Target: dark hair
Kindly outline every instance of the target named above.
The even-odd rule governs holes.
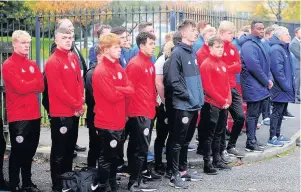
[[[255,29],[254,28],[257,23],[264,23],[262,21],[258,21],[254,20],[255,21],[252,21],[251,25],[251,29]]]
[[[101,25],[97,31],[98,39],[102,34],[104,29],[112,29],[110,25]]]
[[[178,31],[176,31],[173,35],[172,42],[173,40],[174,45],[176,45],[180,42],[182,41],[182,37],[180,32]]]
[[[180,31],[185,28],[189,26],[196,27],[196,25],[195,21],[190,19],[187,19],[183,21],[178,27],[178,31]]]
[[[148,38],[153,40],[157,40],[156,39],[155,35],[154,35],[150,33],[144,32],[142,32],[138,34],[136,38],[136,42],[139,49],[140,49],[140,45],[142,44],[145,45],[147,41]]]
[[[213,47],[214,43],[223,44],[223,40],[218,36],[214,36],[210,38],[208,42],[208,46],[210,47]]]
[[[299,27],[295,29],[294,32],[297,33],[300,29],[300,27]]]
[[[113,33],[117,35],[120,35],[124,33],[125,32],[127,32],[127,29],[121,26],[116,27],[112,28],[111,33]]]
[[[266,34],[270,35],[274,30],[275,32],[275,28],[271,26],[269,28],[268,26],[265,30],[265,34]]]
[[[96,54],[97,55],[101,54],[101,50],[99,46],[95,46],[95,49],[94,50]]]
[[[154,25],[150,22],[143,22],[138,25],[138,29],[139,33],[143,32],[143,31],[146,27]]]

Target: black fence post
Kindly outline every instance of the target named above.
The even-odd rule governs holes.
[[[176,21],[175,12],[173,9],[170,13],[170,31],[176,31]]]
[[[182,11],[180,11],[179,14],[179,21],[182,22],[185,18],[184,12]]]
[[[37,63],[39,68],[41,69],[42,67],[39,65],[41,64],[40,57],[40,40],[41,42],[40,35],[40,21],[38,13],[37,13],[35,17],[35,31],[36,47],[36,63]]]
[[[35,20],[35,31],[36,47],[36,62],[40,70],[44,67],[41,66],[40,55],[40,40],[41,42],[40,35],[40,24],[39,13],[36,13]],[[38,97],[39,103],[40,114],[42,114],[41,101],[41,96],[39,93]]]

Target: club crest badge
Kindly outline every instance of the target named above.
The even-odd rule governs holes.
[[[30,66],[29,69],[30,72],[33,73],[35,72],[35,70],[33,66]]]

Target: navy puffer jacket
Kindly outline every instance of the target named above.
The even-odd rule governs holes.
[[[295,100],[295,93],[294,86],[295,88],[293,69],[293,64],[290,52],[289,51],[289,44],[285,43],[281,41],[274,35],[271,40],[270,43],[271,47],[270,51],[271,65],[271,70],[274,80],[274,85],[272,89],[271,90],[271,100],[275,102],[294,102]]]
[[[270,75],[270,59],[268,54],[263,44],[262,43],[260,38],[256,36],[251,34],[243,37],[240,39],[241,51],[242,71],[240,76],[242,91],[243,99],[248,102],[257,102],[269,97],[270,93],[268,88],[269,84],[269,80],[273,78]]]

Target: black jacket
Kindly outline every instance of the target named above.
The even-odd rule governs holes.
[[[170,84],[170,82],[168,78],[168,73],[169,67],[171,63],[171,60],[169,56],[165,61],[163,68],[163,78],[164,90],[164,94],[165,100],[171,100],[172,98],[172,88]]]
[[[192,47],[185,44],[181,42],[177,44],[172,53],[170,57],[170,61],[165,61],[170,63],[168,69],[164,69],[168,71],[166,75],[166,83],[168,87],[169,85],[172,92],[172,98],[173,108],[177,109],[189,111],[194,111],[199,110],[204,103],[204,96],[202,84],[198,67],[195,55],[192,51]]]
[[[87,106],[87,115],[86,113],[87,119],[86,117],[87,127],[89,128],[93,128],[94,126],[94,118],[95,114],[94,111],[95,101],[93,95],[92,80],[92,76],[96,66],[93,66],[93,67],[89,69],[85,77],[85,90],[86,88],[85,95],[85,99]]]

